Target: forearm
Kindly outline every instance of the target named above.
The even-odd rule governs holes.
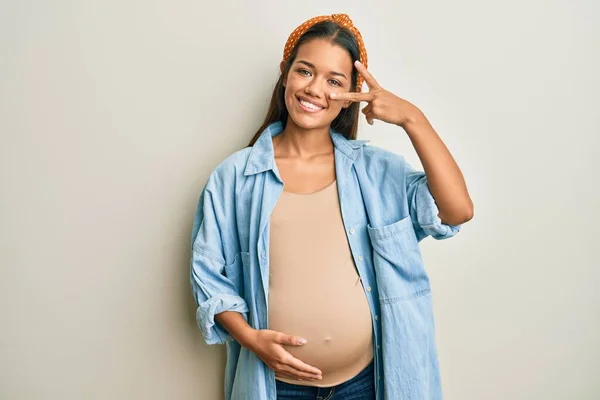
[[[439,216],[444,223],[452,225],[458,225],[471,219],[473,215],[473,203],[468,193],[465,181],[461,171],[451,154],[439,136],[435,131],[423,113],[420,113],[414,118],[402,126],[408,135],[422,163],[426,175],[429,188],[439,210]]]
[[[255,330],[249,325],[240,313],[232,311],[227,311],[222,313],[215,315],[215,321],[219,323],[222,327],[226,329],[233,338],[244,347],[250,348],[251,342],[251,337]]]

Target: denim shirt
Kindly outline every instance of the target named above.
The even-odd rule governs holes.
[[[335,168],[342,218],[352,255],[361,279],[372,317],[376,391],[378,399],[417,400],[442,398],[429,279],[424,267],[418,242],[428,236],[438,239],[451,238],[461,227],[444,224],[438,216],[438,209],[429,190],[425,173],[412,168],[403,157],[360,140],[350,140],[332,130],[330,134],[334,148]],[[255,144],[231,155],[212,172],[200,196],[192,231],[191,284],[197,305],[197,323],[207,344],[226,344],[225,399],[276,400],[275,374],[254,353],[240,345],[214,318],[216,314],[226,311],[240,312],[252,328],[268,330],[269,262],[269,219],[284,186],[275,162],[272,138],[283,130],[283,124],[278,122],[270,125],[260,136]]]

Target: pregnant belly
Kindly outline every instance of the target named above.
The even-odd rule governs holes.
[[[307,344],[300,346],[285,346],[286,350],[302,361],[321,370],[324,374],[319,386],[335,385],[341,378],[350,377],[362,370],[373,357],[372,326],[370,310],[362,288],[360,286],[349,295],[333,298],[330,294],[313,295],[310,299],[295,299],[291,296],[274,291],[270,292],[269,315],[269,329],[292,335],[300,336],[307,340]]]

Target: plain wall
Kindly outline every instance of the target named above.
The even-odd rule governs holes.
[[[369,53],[370,70],[382,86],[415,104],[425,112],[461,167],[475,204],[475,216],[456,237],[446,241],[424,240],[421,247],[432,282],[444,392],[447,400],[596,399],[600,396],[600,259],[596,242],[599,221],[600,45],[599,4],[590,0],[480,2],[475,0],[410,2],[316,1],[195,2],[191,1],[37,1],[1,1],[0,7],[0,399],[221,399],[223,390],[224,346],[206,346],[195,323],[195,310],[188,279],[191,224],[198,196],[209,173],[225,156],[245,146],[261,122],[277,75],[283,44],[295,27],[312,16],[348,12],[362,33]],[[421,165],[403,129],[377,121],[372,127],[361,121],[360,138],[405,155],[412,164]]]

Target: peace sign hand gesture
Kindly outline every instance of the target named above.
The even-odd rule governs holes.
[[[335,100],[355,102],[364,101],[369,103],[362,111],[365,115],[368,123],[373,126],[374,119],[377,119],[404,127],[408,123],[416,120],[421,112],[416,106],[405,100],[382,88],[368,70],[357,59],[355,66],[364,79],[369,89],[369,92],[363,93],[357,92],[335,93],[330,93],[330,98]]]

